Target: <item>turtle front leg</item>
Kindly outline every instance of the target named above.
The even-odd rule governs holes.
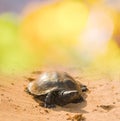
[[[69,103],[71,103],[76,99],[77,101],[79,93],[77,90],[73,90],[69,91],[61,90],[63,91],[60,91],[58,96],[59,100],[57,101],[56,101],[58,105],[62,105],[61,106],[65,105]]]
[[[80,103],[84,101],[84,99],[81,95],[80,97],[72,101],[72,103]]]
[[[55,103],[54,99],[55,101],[55,96],[53,92],[49,92],[46,97],[45,100],[45,102],[44,107],[49,108],[54,108],[55,107]]]

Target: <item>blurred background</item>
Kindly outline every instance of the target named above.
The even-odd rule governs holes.
[[[120,0],[0,0],[0,72],[5,73],[12,73],[10,72],[18,73],[27,71],[46,66],[56,67],[56,66],[84,68],[88,70],[88,71],[97,70],[104,72],[117,73],[120,71]]]

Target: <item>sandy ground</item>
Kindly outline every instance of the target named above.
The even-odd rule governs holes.
[[[31,78],[35,78],[39,75],[38,74],[34,74],[23,76],[15,76],[13,75],[9,76],[5,76],[1,75],[0,78],[0,121],[120,121],[120,80],[118,79],[113,79],[112,82],[110,78],[102,78],[94,80],[82,78],[78,75],[80,74],[71,71],[70,74],[79,81],[87,85],[89,89],[87,93],[87,97],[85,102],[80,103],[76,104],[69,104],[63,107],[57,106],[56,108],[52,109],[47,109],[40,106],[39,105],[32,97],[32,96],[27,94],[24,90],[28,83]],[[31,77],[28,79],[26,78]]]

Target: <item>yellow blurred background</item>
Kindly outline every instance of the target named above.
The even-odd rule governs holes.
[[[110,0],[51,0],[50,2],[42,3],[37,2],[33,1],[26,4],[17,15],[13,15],[13,13],[2,13],[0,16],[0,71],[7,73],[15,72],[17,73],[26,71],[35,68],[47,66],[51,66],[52,67],[57,66],[85,68],[88,70],[93,70],[91,69],[99,70],[103,72],[109,72],[113,73],[115,72],[119,72],[120,68],[119,64],[120,60],[120,2],[118,1],[111,2]]]

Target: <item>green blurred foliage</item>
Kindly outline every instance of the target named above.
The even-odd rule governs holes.
[[[17,17],[11,14],[4,14],[0,15],[0,71],[2,72],[9,73],[14,72],[18,72],[25,69],[29,65],[28,62],[29,64],[28,57],[29,55],[27,53],[23,48],[21,42],[20,44],[19,27],[19,21],[18,23]]]

